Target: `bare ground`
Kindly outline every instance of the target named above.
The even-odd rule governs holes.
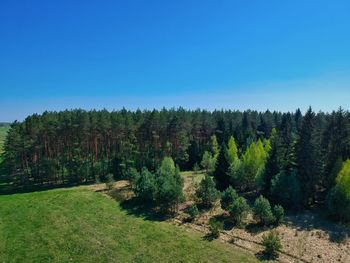
[[[279,262],[322,262],[326,263],[339,262],[346,263],[350,262],[350,228],[335,223],[320,215],[320,213],[312,211],[306,211],[295,214],[288,214],[285,219],[285,223],[273,229],[278,232],[282,242],[283,248],[278,259]],[[189,231],[194,231],[202,233],[204,239],[209,233],[208,224],[209,218],[216,217],[225,221],[225,226],[219,238],[221,242],[228,243],[238,248],[242,249],[258,256],[263,249],[262,242],[262,236],[267,233],[271,229],[257,227],[253,224],[247,226],[246,229],[239,229],[230,224],[228,219],[218,202],[212,209],[202,211],[198,217],[192,222],[187,222],[187,216],[184,211],[189,204],[193,203],[193,196],[195,188],[199,180],[189,173],[184,175],[185,181],[184,191],[188,201],[180,206],[179,214],[175,218],[166,220],[170,223],[184,227]],[[134,196],[130,189],[130,185],[128,181],[120,181],[114,184],[114,190],[108,193],[112,197],[118,201],[127,200]],[[83,186],[86,188],[96,191],[106,192],[104,183],[92,186]]]

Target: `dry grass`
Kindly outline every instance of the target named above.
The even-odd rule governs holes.
[[[300,213],[287,215],[285,223],[279,226],[275,229],[279,234],[283,247],[283,252],[280,256],[279,261],[284,262],[341,262],[345,263],[350,262],[350,228],[335,223],[315,212],[305,211]],[[202,211],[197,219],[193,222],[183,224],[183,219],[187,216],[182,212],[180,212],[177,218],[173,223],[182,225],[205,234],[209,232],[208,227],[209,218],[216,217],[226,221],[226,229],[221,233],[220,240],[226,242],[257,255],[263,248],[261,243],[262,236],[270,230],[252,226],[248,226],[247,229],[239,229],[230,224],[218,202],[212,209]],[[204,176],[203,173],[196,174],[192,172],[185,172],[183,175],[185,179],[185,193],[187,197],[187,202],[191,203],[193,199],[193,194],[196,186]]]

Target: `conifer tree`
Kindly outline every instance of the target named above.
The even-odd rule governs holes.
[[[202,158],[201,165],[205,170],[207,174],[212,172],[214,170],[215,166],[216,160],[209,151],[205,151]]]
[[[300,132],[299,139],[297,146],[297,165],[298,175],[300,179],[303,197],[303,202],[305,206],[309,206],[315,201],[316,195],[321,178],[322,170],[321,156],[320,141],[317,132],[315,124],[315,114],[310,107],[304,116]]]
[[[211,135],[210,142],[211,144],[210,145],[211,151],[214,157],[217,158],[219,154],[220,148],[219,150],[219,145],[217,139],[217,138],[214,134],[212,137]]]
[[[325,158],[324,182],[324,186],[328,189],[332,188],[335,184],[335,178],[341,167],[340,163],[349,157],[349,142],[350,144],[349,135],[350,137],[349,123],[342,108],[339,108],[338,112],[333,112],[330,118],[330,121],[327,128],[323,135],[323,146]]]
[[[228,158],[230,165],[231,165],[238,160],[238,151],[237,146],[235,140],[233,136],[231,136],[228,143],[228,147],[227,152]]]
[[[280,169],[280,156],[279,158],[280,142],[279,137],[277,132],[276,129],[273,129],[271,135],[270,139],[271,149],[269,152],[265,167],[262,173],[262,179],[260,183],[260,187],[263,193],[267,196],[268,196],[270,192],[271,182],[272,178],[279,173]]]
[[[236,178],[233,178],[234,184],[242,190],[252,190],[256,188],[256,182],[260,180],[258,179],[263,171],[264,166],[267,158],[267,152],[265,151],[263,143],[259,139],[256,143],[252,143],[247,149],[242,158],[241,166],[237,174]]]
[[[216,167],[214,171],[214,176],[217,188],[221,191],[226,189],[230,185],[230,181],[229,170],[230,165],[228,157],[227,148],[225,144],[222,144],[218,157]]]

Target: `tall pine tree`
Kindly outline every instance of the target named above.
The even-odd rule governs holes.
[[[228,158],[227,148],[225,144],[223,143],[220,149],[220,151],[217,160],[217,164],[213,175],[215,179],[217,188],[221,191],[225,190],[230,185],[230,181],[229,170],[230,164]]]
[[[265,166],[264,171],[262,175],[262,179],[260,183],[261,185],[260,187],[265,196],[268,196],[270,193],[271,182],[272,178],[280,172],[280,155],[280,141],[279,136],[276,130],[277,129],[273,129],[271,134],[270,141],[271,148],[269,152],[267,160]]]
[[[322,169],[321,156],[320,141],[318,133],[316,129],[315,120],[315,114],[310,107],[306,113],[303,120],[297,145],[297,169],[301,184],[303,196],[303,204],[307,207],[314,203],[317,195],[317,191],[320,184]]]

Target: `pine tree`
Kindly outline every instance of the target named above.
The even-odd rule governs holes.
[[[349,123],[342,108],[339,108],[338,112],[333,112],[330,118],[329,124],[325,131],[323,135],[323,144],[325,159],[324,182],[324,186],[328,189],[332,188],[335,184],[335,178],[340,169],[339,163],[348,158],[349,141],[350,132],[349,129]]]
[[[235,140],[233,136],[231,136],[228,143],[228,147],[227,152],[228,158],[230,165],[231,165],[237,161],[238,159],[238,151],[237,146]]]
[[[196,164],[200,163],[201,159],[200,153],[201,155],[200,147],[197,141],[193,139],[189,147],[187,153],[188,151],[188,158],[189,156],[188,163],[188,169],[193,169],[195,164],[198,163]]]
[[[280,139],[279,138],[280,143],[279,152],[281,159],[281,169],[285,170],[286,171],[292,171],[295,167],[294,143],[295,137],[293,133],[293,129],[292,118],[290,113],[289,113],[282,115],[282,120],[279,133]]]
[[[230,181],[229,170],[230,165],[228,157],[227,148],[225,144],[222,144],[218,157],[217,162],[217,164],[213,175],[215,179],[217,188],[221,191],[226,189],[230,185]]]
[[[215,183],[209,175],[205,175],[204,179],[200,182],[198,189],[196,191],[196,196],[205,207],[210,207],[218,200],[220,195],[218,191],[215,187]]]
[[[217,127],[215,133],[219,146],[220,145],[226,141],[227,137],[227,131],[225,121],[223,117],[220,117],[217,123]]]
[[[295,113],[294,115],[295,127],[295,132],[298,134],[300,132],[302,124],[302,121],[303,117],[301,112],[299,108],[298,108]]]
[[[211,145],[210,143],[211,152],[215,158],[217,158],[219,154],[220,148],[219,150],[219,145],[217,139],[217,138],[214,134],[213,137],[212,135],[210,139]]]
[[[316,196],[317,191],[320,183],[322,171],[321,154],[319,137],[316,130],[315,125],[315,114],[310,107],[306,113],[303,120],[297,145],[297,168],[300,179],[302,189],[303,197],[303,202],[305,206],[309,206],[314,203]]]
[[[262,179],[260,183],[260,187],[264,195],[268,196],[270,193],[271,181],[273,177],[279,173],[281,166],[280,158],[279,154],[280,148],[280,143],[279,136],[275,128],[274,130],[273,128],[270,139],[271,149],[269,152],[265,167],[262,174]]]
[[[252,143],[247,149],[243,156],[241,166],[237,178],[232,178],[236,185],[238,185],[241,190],[252,190],[256,189],[256,182],[258,182],[262,172],[268,155],[264,148],[264,146],[260,139],[256,143]]]
[[[207,174],[211,173],[215,168],[216,163],[216,159],[214,158],[210,152],[206,151],[205,151],[202,158],[201,165],[206,171]]]
[[[184,181],[180,174],[179,168],[175,166],[174,162],[171,157],[165,157],[163,160],[161,165],[157,172],[156,181],[157,188],[155,200],[162,209],[162,211],[167,212],[177,212],[178,204],[182,201],[183,197],[183,187]]]
[[[336,178],[336,185],[332,188],[327,197],[327,206],[329,214],[333,217],[341,221],[346,222],[350,222],[350,159],[344,162],[341,169]]]

